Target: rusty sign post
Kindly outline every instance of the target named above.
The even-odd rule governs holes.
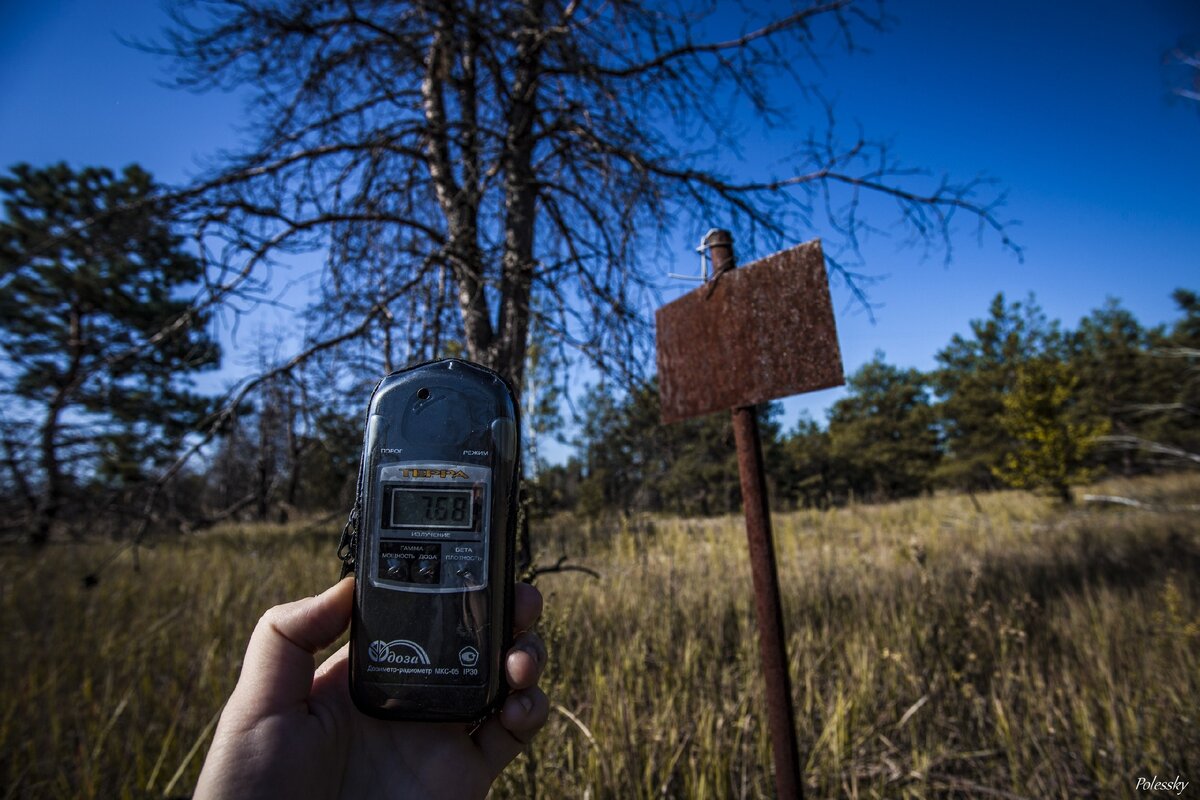
[[[818,241],[806,243],[736,270],[730,232],[713,229],[702,244],[710,253],[714,276],[700,288],[657,310],[657,356],[663,421],[667,423],[726,409],[732,410],[754,594],[778,797],[784,800],[803,796],[801,766],[795,725],[776,563],[755,405],[775,398],[843,384],[842,368],[822,251]]]

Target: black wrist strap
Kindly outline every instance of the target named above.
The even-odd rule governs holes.
[[[356,482],[354,502],[341,535],[337,551],[338,558],[342,561],[340,579],[356,571],[356,560],[358,539],[360,531],[362,515],[362,499],[365,464],[367,455],[364,449],[360,457],[360,463]],[[366,427],[369,419],[370,400],[363,424],[363,441],[365,442]],[[376,382],[371,394],[372,400],[381,383],[388,375]]]

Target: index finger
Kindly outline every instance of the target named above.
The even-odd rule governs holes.
[[[514,634],[522,632],[532,627],[541,616],[543,608],[543,599],[539,590],[527,583],[517,583],[514,588]]]

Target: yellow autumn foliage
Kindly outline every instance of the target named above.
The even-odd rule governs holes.
[[[1107,419],[1082,417],[1075,401],[1080,380],[1066,363],[1045,358],[1032,361],[1019,369],[1014,390],[1002,398],[1003,410],[999,422],[1016,446],[992,472],[1013,488],[1050,491],[1070,503],[1069,486],[1090,481],[1096,477],[1095,470],[1088,467],[1089,458],[1101,437],[1108,433],[1111,425]]]

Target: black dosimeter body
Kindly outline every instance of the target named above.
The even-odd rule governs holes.
[[[417,365],[388,375],[373,392],[368,412],[358,499],[359,527],[353,549],[356,583],[351,629],[350,688],[355,703],[364,713],[389,719],[474,721],[495,709],[507,693],[502,660],[512,638],[513,552],[520,429],[512,390],[497,373],[467,361],[447,359]]]

